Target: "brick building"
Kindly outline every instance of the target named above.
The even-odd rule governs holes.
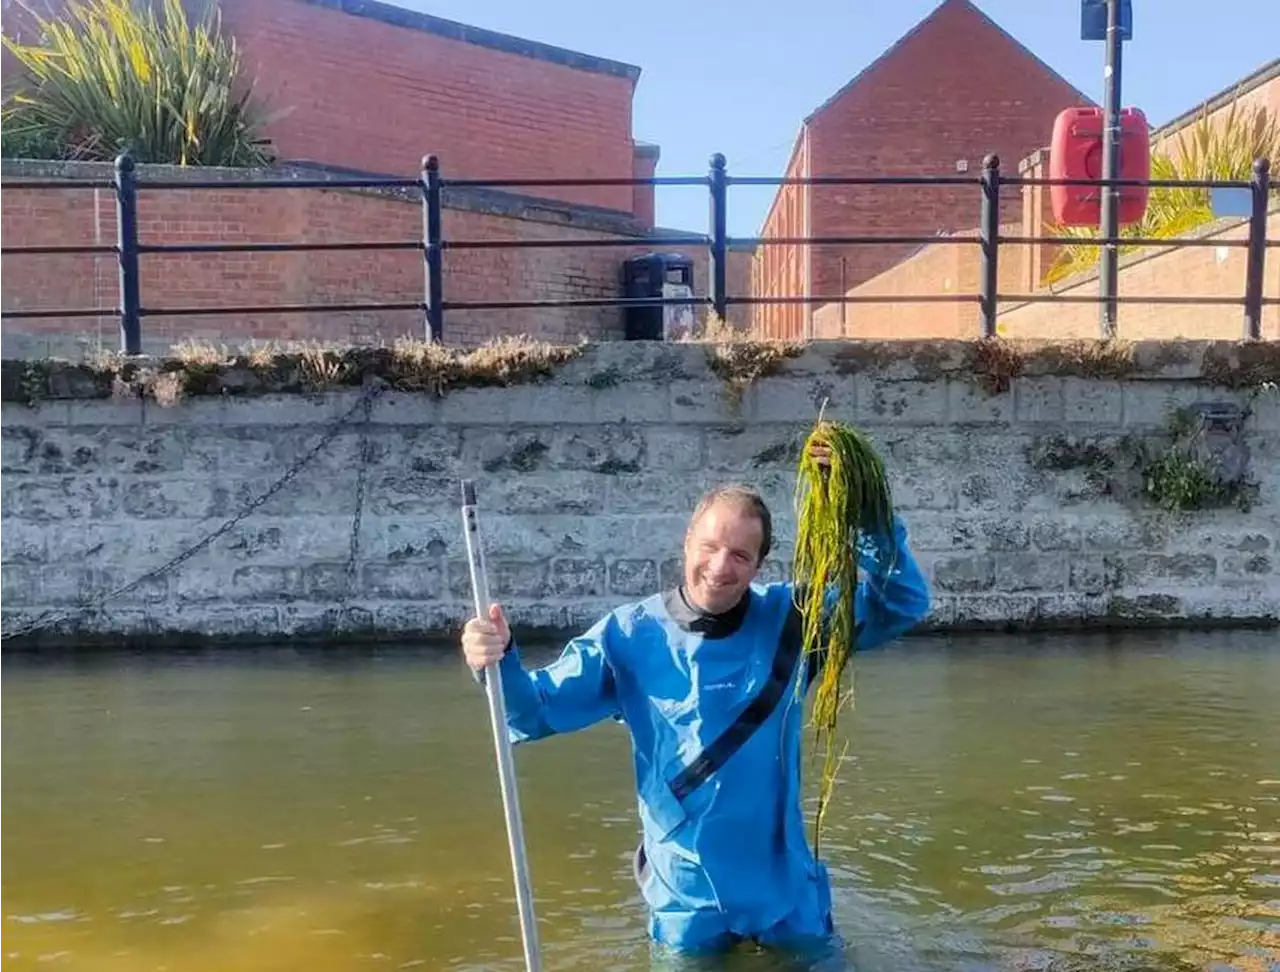
[[[399,176],[416,176],[425,153],[438,154],[446,179],[616,178],[654,175],[660,149],[632,136],[632,100],[640,68],[439,18],[371,0],[218,0],[225,32],[234,37],[258,95],[279,115],[267,128],[283,170],[319,169]],[[234,342],[248,337],[368,341],[422,332],[421,314],[415,311],[317,312],[228,317],[156,314],[154,308],[421,301],[423,272],[419,252],[403,251],[357,254],[143,255],[141,268],[145,339],[156,349],[187,336]],[[444,232],[447,240],[627,239],[636,245],[565,249],[449,250],[445,256],[445,301],[522,301],[616,297],[624,258],[650,249],[646,237],[681,235],[654,226],[653,187],[590,186],[445,190]],[[413,195],[314,190],[147,192],[139,202],[143,243],[388,240],[420,237],[423,216]],[[11,257],[3,295],[5,309],[110,307],[116,299],[116,272],[110,255]],[[109,194],[4,192],[4,231],[11,244],[103,244],[114,234],[114,206]],[[469,344],[495,334],[522,331],[557,339],[621,337],[622,313],[617,309],[525,310],[446,312],[445,340]],[[21,348],[67,350],[67,341],[113,344],[114,321],[102,318],[14,320],[5,324],[5,354]],[[32,40],[32,23],[24,11],[5,0],[5,34]],[[730,253],[731,286],[745,292],[751,253]],[[695,292],[706,293],[706,247],[680,248],[695,260]],[[34,0],[36,8],[56,12],[63,0]],[[184,0],[193,17],[211,0]]]
[[[1245,250],[1198,247],[1175,249],[1152,248],[1121,257],[1118,284],[1121,295],[1219,299],[1243,297],[1246,273]],[[1257,125],[1259,112],[1280,121],[1280,58],[1275,58],[1152,131],[1151,150],[1177,157],[1184,145],[1194,145],[1195,130],[1203,120],[1216,129],[1233,117],[1235,124]],[[1159,338],[1236,339],[1242,332],[1241,308],[1223,305],[1135,303],[1120,304],[1116,332],[1126,339]],[[1029,305],[1001,304],[1000,332],[1013,337],[1040,337],[1047,333],[1069,336],[1094,336],[1098,330],[1098,308],[1091,304],[1056,305],[1041,303]],[[1010,291],[1020,293],[1046,290],[1045,277],[1059,251],[1051,243],[1017,248],[1026,252],[1015,257],[1022,271]],[[1053,222],[1049,194],[1044,189],[1026,187],[1020,231],[1025,236],[1045,236]],[[1247,238],[1247,225],[1240,219],[1223,218],[1196,228],[1187,235],[1238,241]],[[1093,269],[1052,283],[1055,292],[1070,298],[1098,294],[1096,274]],[[1280,261],[1269,251],[1264,261],[1263,294],[1266,299],[1280,298]],[[1044,147],[1024,160],[1019,168],[1029,177],[1045,177],[1049,171],[1050,148]],[[1263,309],[1263,337],[1269,340],[1280,339],[1280,307],[1268,306]],[[1275,241],[1280,223],[1280,198],[1274,195],[1266,232],[1268,241]],[[913,285],[927,290],[937,285],[937,277],[920,279]],[[1280,160],[1270,159],[1273,174]]]
[[[236,37],[261,96],[289,112],[271,126],[271,135],[282,157],[372,172],[414,173],[426,152],[439,154],[446,175],[471,178],[618,178],[633,173],[652,175],[657,159],[655,147],[636,143],[632,136],[632,100],[640,71],[638,67],[490,31],[369,0],[221,0],[224,26]],[[626,212],[652,213],[652,201],[637,201],[630,186],[538,188],[537,195]]]
[[[639,67],[458,23],[374,0],[218,0],[224,31],[234,37],[257,94],[279,116],[266,131],[282,161],[311,163],[361,172],[410,176],[418,172],[425,153],[437,153],[447,176],[480,179],[651,176],[658,159],[657,147],[632,138],[632,103]],[[646,216],[652,226],[652,190],[635,194],[629,186],[538,188],[538,196]],[[25,11],[5,0],[5,34],[30,36],[31,22]],[[191,17],[200,16],[212,0],[183,0]],[[35,0],[36,9],[57,11],[63,0]]]
[[[1246,277],[1246,250],[1230,246],[1248,237],[1247,219],[1226,216],[1194,229],[1189,235],[1203,238],[1195,247],[1153,247],[1120,256],[1118,285],[1122,297],[1158,297],[1157,303],[1125,302],[1118,307],[1117,334],[1126,340],[1157,338],[1232,339],[1240,336],[1243,324],[1242,307],[1221,303],[1222,298],[1238,301],[1243,297]],[[962,295],[975,299],[924,306],[904,300],[858,304],[854,316],[843,305],[832,302],[814,308],[814,333],[881,339],[965,338],[980,334],[981,320],[976,298],[981,286],[981,251],[975,246],[941,242],[921,247],[908,258],[846,291],[851,298]],[[1052,242],[1029,244],[1003,242],[998,256],[998,334],[1015,338],[1095,338],[1100,332],[1096,266],[1069,277],[1047,276],[1062,249]],[[1192,136],[1203,118],[1216,127],[1235,114],[1236,124],[1257,125],[1254,112],[1280,113],[1280,59],[1275,59],[1152,132],[1152,149],[1176,154],[1182,135]],[[1001,236],[1043,237],[1054,235],[1051,197],[1047,186],[1032,185],[1003,189]],[[1039,180],[1049,175],[1050,148],[1045,145],[1017,163],[1018,174]],[[1270,300],[1280,295],[1280,260],[1264,260],[1263,295]],[[1280,307],[1266,306],[1262,316],[1262,334],[1269,340],[1280,334]],[[1274,241],[1280,221],[1280,195],[1272,204],[1266,238]],[[1067,297],[1070,303],[1021,300],[1020,295]],[[977,239],[977,213],[970,225],[953,236]],[[1228,244],[1221,249],[1204,245],[1208,238]],[[1162,302],[1171,297],[1187,301],[1174,305]],[[1217,304],[1196,303],[1205,297]]]
[[[967,0],[945,0],[929,15],[804,120],[785,174],[790,177],[978,174],[983,156],[994,151],[1012,173],[1020,159],[1047,143],[1056,114],[1070,105],[1093,103]],[[762,237],[943,234],[977,226],[980,203],[978,189],[969,187],[785,186],[780,189],[761,232]],[[808,246],[781,244],[759,246],[751,268],[753,293],[762,296],[840,295],[909,257],[918,246]],[[813,306],[779,305],[757,307],[754,325],[765,334],[778,337],[824,336],[813,328]],[[857,306],[844,309],[843,332],[857,336]]]

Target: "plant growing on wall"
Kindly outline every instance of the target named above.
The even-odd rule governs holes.
[[[147,0],[69,0],[59,17],[36,17],[41,36],[37,43],[22,43],[5,36],[4,43],[19,61],[26,78],[3,106],[3,155],[104,162],[127,150],[140,162],[185,165],[260,166],[273,159],[262,132],[269,115],[240,77],[241,58],[234,39],[222,35],[220,14],[212,3],[198,24],[190,21],[181,0],[162,0],[159,13]]]
[[[1212,121],[1208,112],[1203,110],[1194,124],[1180,132],[1172,144],[1152,146],[1151,179],[1186,181],[1200,180],[1249,181],[1255,159],[1266,158],[1280,165],[1280,120],[1263,106],[1242,111],[1237,101],[1219,121]],[[1142,221],[1121,228],[1121,237],[1174,240],[1214,220],[1209,189],[1153,187],[1149,192],[1147,210]],[[1046,275],[1044,283],[1054,283],[1094,267],[1100,259],[1100,246],[1067,243]],[[1098,238],[1098,227],[1049,227],[1049,233],[1070,240]],[[1135,246],[1120,246],[1121,254],[1141,249]]]
[[[1232,506],[1248,512],[1257,498],[1258,484],[1249,478],[1249,450],[1243,438],[1243,424],[1250,410],[1229,404],[1176,409],[1171,414],[1165,430],[1166,445],[1162,450],[1147,449],[1143,464],[1143,493],[1161,508],[1170,511],[1185,511]],[[1250,397],[1250,403],[1263,389],[1259,388]]]

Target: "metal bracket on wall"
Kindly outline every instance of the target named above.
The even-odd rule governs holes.
[[[1244,435],[1244,425],[1249,413],[1236,402],[1214,401],[1194,403],[1186,409],[1193,422],[1186,440],[1189,456],[1203,463],[1220,486],[1238,485],[1243,482],[1249,466],[1250,454]]]

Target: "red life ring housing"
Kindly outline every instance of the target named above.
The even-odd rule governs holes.
[[[1097,107],[1073,107],[1060,112],[1056,117],[1050,150],[1050,179],[1102,179],[1105,112]],[[1118,178],[1140,180],[1150,179],[1150,133],[1145,115],[1137,108],[1122,109]],[[1055,185],[1050,188],[1054,221],[1065,226],[1098,226],[1100,221],[1102,186]],[[1148,198],[1148,186],[1120,186],[1119,193],[1119,225],[1139,222],[1145,214]]]

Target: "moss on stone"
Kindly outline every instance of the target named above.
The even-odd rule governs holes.
[[[597,390],[601,390],[615,387],[621,383],[623,375],[620,369],[614,364],[606,368],[592,374],[584,382],[587,386]]]
[[[737,409],[747,388],[756,380],[779,373],[787,361],[798,356],[803,350],[803,344],[787,342],[761,342],[749,341],[712,345],[708,351],[708,364],[711,370],[726,383],[726,395],[732,408]]]
[[[1131,597],[1116,595],[1110,596],[1106,603],[1105,615],[1112,619],[1128,622],[1159,621],[1176,616],[1183,612],[1183,605],[1181,599],[1168,594],[1141,594]]]
[[[972,346],[970,373],[979,386],[992,395],[1004,393],[1010,389],[1013,379],[1022,374],[1024,363],[1023,358],[1011,344],[998,338],[989,338],[977,342]]]
[[[1028,461],[1033,469],[1051,471],[1066,471],[1078,469],[1103,471],[1112,469],[1116,464],[1117,455],[1123,446],[1120,440],[1114,437],[1079,437],[1059,433],[1039,438],[1032,443],[1028,450]]]
[[[598,464],[594,471],[600,474],[614,476],[624,474],[642,472],[642,466],[639,460],[610,457]]]
[[[998,338],[990,338],[973,342],[970,353],[970,371],[975,381],[992,395],[1008,391],[1014,378],[1024,375],[1031,376],[1049,375],[1100,380],[1117,380],[1130,376],[1138,370],[1132,345],[1127,342],[1112,340],[1057,342],[1016,342]]]
[[[145,397],[167,406],[191,397],[312,392],[382,380],[395,390],[424,392],[440,396],[455,388],[517,385],[549,378],[559,366],[583,353],[585,345],[556,345],[523,337],[504,337],[475,348],[456,348],[404,338],[390,347],[253,346],[234,352],[208,344],[189,342],[176,346],[172,356],[161,359],[130,359],[115,355],[100,355],[80,365],[58,360],[3,362],[3,400],[32,403],[40,400],[121,397]]]
[[[751,464],[756,468],[781,464],[789,464],[798,461],[800,452],[800,443],[795,440],[788,440],[773,444],[759,451],[752,457]]]
[[[113,374],[100,370],[90,363],[74,363],[49,359],[30,361],[3,361],[3,378],[0,385],[3,401],[34,405],[42,401],[64,399],[102,399],[111,397],[114,385]]]
[[[486,461],[483,465],[486,471],[493,472],[510,469],[526,473],[532,472],[539,468],[543,455],[549,451],[549,446],[536,437],[531,437],[522,441],[509,452]]]
[[[966,353],[969,343],[949,340],[927,341],[860,340],[840,343],[830,357],[832,370],[837,374],[843,376],[870,371],[885,371],[905,364],[909,366],[911,380],[926,381],[944,379],[966,366]]]
[[[1280,384],[1280,342],[1156,341],[1134,344],[1118,341],[1017,341],[1008,339],[796,342],[763,340],[727,327],[711,327],[689,342],[701,345],[702,355],[679,346],[619,342],[572,380],[603,391],[637,381],[655,384],[699,377],[698,358],[724,383],[731,407],[737,409],[748,386],[791,367],[804,374],[880,373],[888,380],[969,380],[993,394],[1008,393],[1016,377],[1072,376],[1090,380],[1116,380],[1144,376],[1255,391]],[[142,397],[170,403],[186,398],[317,392],[379,380],[396,390],[442,396],[456,388],[517,385],[549,379],[565,364],[587,353],[588,343],[556,344],[520,337],[504,337],[477,348],[457,348],[406,338],[389,346],[337,347],[251,343],[237,350],[200,342],[184,342],[163,358],[131,359],[105,352],[79,363],[53,359],[3,362],[3,401],[33,403],[46,400]]]
[[[764,339],[749,329],[736,328],[714,313],[708,313],[702,322],[681,338],[681,342],[706,345],[707,364],[710,370],[725,382],[727,399],[732,411],[739,409],[744,392],[755,381],[778,373],[788,360],[798,357],[804,351],[805,343]]]
[[[1206,347],[1201,364],[1201,378],[1209,383],[1234,389],[1259,388],[1280,384],[1280,341],[1247,341],[1243,342],[1215,342]]]

